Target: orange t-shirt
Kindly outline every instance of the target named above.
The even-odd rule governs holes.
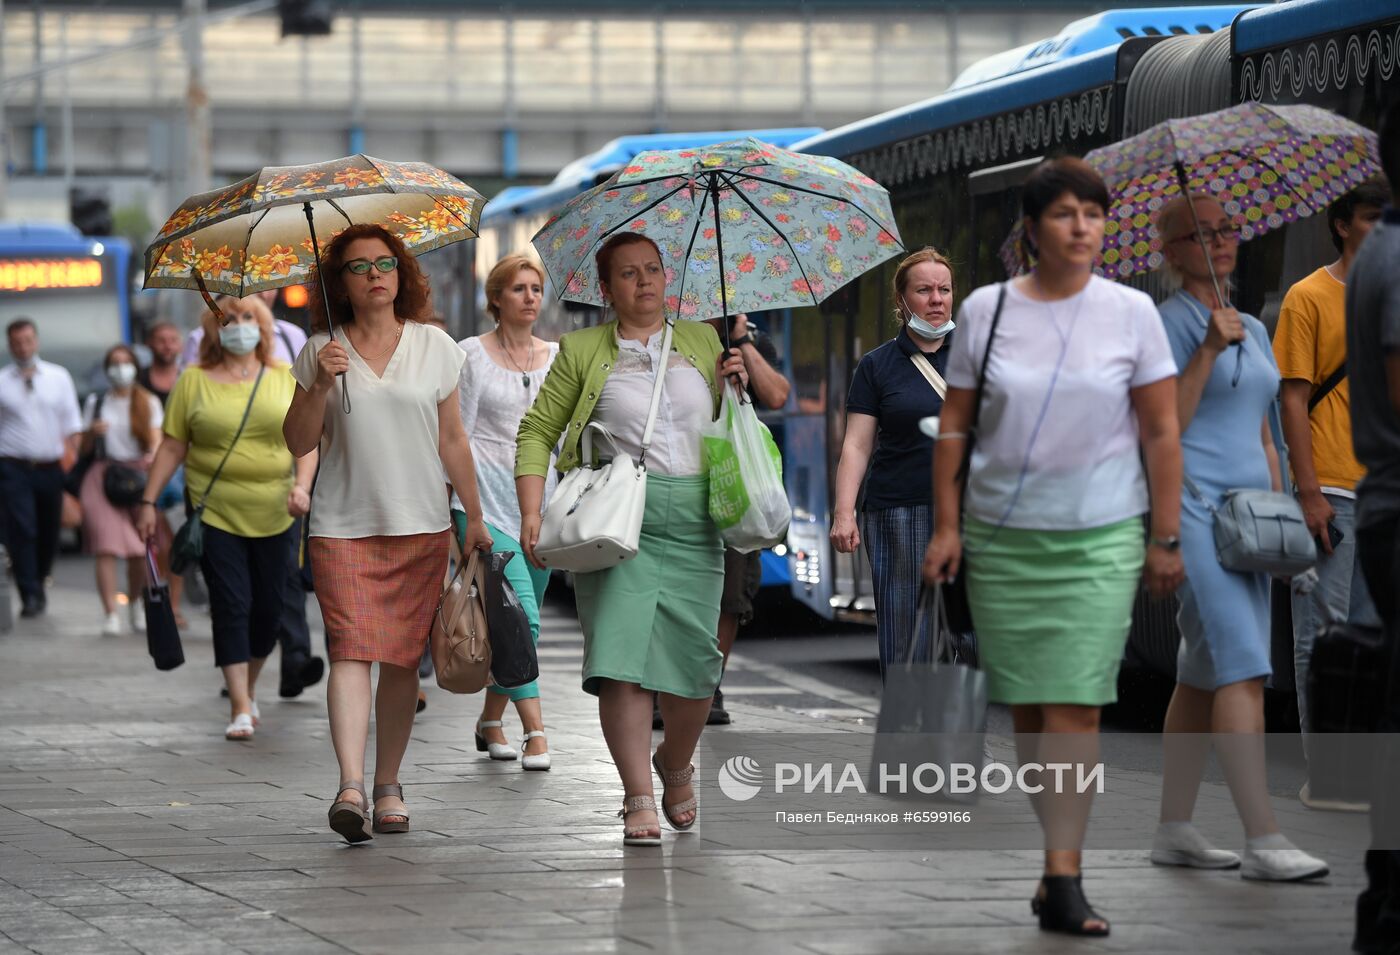
[[[1346,357],[1345,286],[1324,268],[1320,268],[1289,288],[1283,301],[1273,341],[1276,360],[1283,378],[1308,380],[1315,390],[1341,366]],[[1365,472],[1355,456],[1352,443],[1348,380],[1344,377],[1333,390],[1322,399],[1310,416],[1313,461],[1321,487],[1352,491]]]

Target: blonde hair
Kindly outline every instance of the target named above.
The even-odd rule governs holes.
[[[893,278],[892,288],[894,295],[896,312],[903,321],[905,317],[902,302],[905,289],[909,280],[909,274],[913,268],[921,264],[928,263],[943,265],[948,270],[955,289],[955,274],[951,261],[942,253],[932,247],[927,246],[907,256],[898,265]]]
[[[1166,246],[1180,238],[1194,234],[1194,222],[1191,206],[1197,206],[1204,201],[1223,206],[1218,197],[1204,192],[1189,194],[1190,205],[1187,196],[1179,195],[1168,202],[1158,212],[1155,225],[1163,248],[1163,269],[1169,286],[1175,288],[1182,284],[1184,276],[1166,253]]]
[[[534,271],[539,277],[542,286],[546,280],[541,264],[526,254],[514,253],[504,257],[493,266],[486,280],[485,287],[487,310],[496,322],[500,320],[499,307],[495,302],[520,271],[526,269]]]
[[[247,307],[256,315],[260,333],[260,340],[254,352],[261,365],[273,364],[273,337],[275,333],[274,319],[270,308],[257,295],[240,299],[230,295],[220,295],[215,300],[221,307],[226,303],[235,303]],[[207,309],[202,316],[202,327],[204,334],[199,346],[199,367],[207,369],[218,365],[223,361],[224,353],[219,334],[223,324]]]

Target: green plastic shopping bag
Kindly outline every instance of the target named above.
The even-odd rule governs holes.
[[[702,430],[702,445],[709,476],[709,511],[727,546],[742,552],[751,552],[773,546],[785,540],[791,512],[782,478],[781,455],[767,427],[759,420],[752,404],[745,399],[732,383],[726,383],[719,417]]]

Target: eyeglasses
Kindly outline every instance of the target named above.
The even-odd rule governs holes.
[[[370,273],[371,266],[382,273],[387,273],[395,270],[397,266],[397,256],[384,256],[374,260],[360,259],[348,261],[342,267],[356,275],[364,275]]]
[[[1238,242],[1240,238],[1240,232],[1235,226],[1231,225],[1215,229],[1202,229],[1199,234],[1202,240],[1207,244],[1213,244],[1217,238],[1226,243]],[[1173,238],[1170,242],[1193,241],[1197,238],[1195,232]]]

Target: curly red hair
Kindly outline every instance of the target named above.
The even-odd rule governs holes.
[[[394,301],[394,314],[402,321],[428,322],[433,316],[430,285],[427,277],[405,245],[396,235],[378,224],[366,223],[352,225],[336,235],[323,247],[317,276],[309,289],[309,303],[313,330],[326,332],[328,324],[319,283],[324,281],[331,312],[330,318],[337,325],[353,324],[354,316],[344,285],[342,269],[348,244],[360,239],[373,238],[383,241],[398,261],[398,291]]]

